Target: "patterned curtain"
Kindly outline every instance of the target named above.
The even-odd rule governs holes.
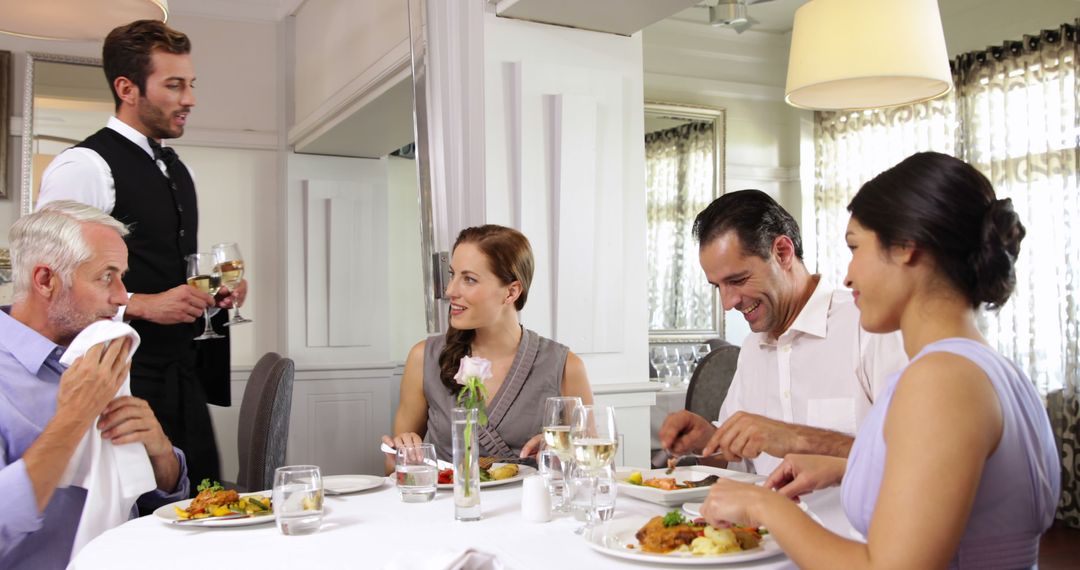
[[[842,236],[847,219],[846,204],[864,181],[917,150],[933,150],[952,154],[973,164],[990,179],[1000,197],[1010,197],[1028,231],[1017,264],[1018,283],[1012,299],[997,313],[983,312],[979,324],[990,343],[1024,370],[1047,400],[1047,406],[1062,455],[1064,489],[1057,517],[1073,527],[1080,527],[1080,453],[1080,202],[1080,82],[1076,76],[1080,54],[1077,32],[1080,22],[958,57],[953,63],[956,91],[949,97],[899,108],[857,113],[817,113],[815,124],[816,162],[815,205],[817,209],[819,272],[842,277],[848,258]]]
[[[710,286],[698,267],[698,252],[691,234],[694,217],[712,201],[714,184],[714,131],[712,122],[692,122],[677,127],[647,134],[645,138],[647,202],[647,261],[650,268],[648,288],[650,313],[650,330],[707,330],[713,327],[713,298]]]
[[[876,175],[915,152],[931,150],[954,155],[957,142],[955,92],[945,96],[926,102],[885,109],[859,111],[815,113],[815,200],[818,272],[834,283],[842,284],[850,257],[844,237],[848,220],[847,205],[861,186]]]
[[[960,57],[955,64],[961,88],[958,111],[962,135],[962,156],[989,177],[1000,197],[1010,197],[1027,229],[1017,266],[1018,281],[1014,299],[996,313],[983,313],[981,326],[988,339],[1001,352],[1019,365],[1047,398],[1048,407],[1062,451],[1064,475],[1059,517],[1074,527],[1080,527],[1080,489],[1077,482],[1080,441],[1078,390],[1080,379],[1080,218],[1080,87],[1077,75],[1079,51],[1075,26],[1067,26]]]

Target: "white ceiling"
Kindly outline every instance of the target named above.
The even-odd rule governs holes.
[[[1073,18],[1080,18],[1080,0],[972,0],[938,0],[950,56],[982,48],[1044,29],[1057,27]],[[795,11],[809,0],[761,0],[748,6],[748,15],[759,22],[744,34],[786,35],[791,32]],[[664,21],[709,27],[709,14],[707,8],[696,6],[676,14]],[[721,37],[737,35],[734,30],[718,27],[713,33]],[[716,0],[702,0],[700,4],[715,4]]]
[[[631,2],[624,0],[500,0],[495,2],[497,15],[506,17],[624,35],[631,35],[693,4],[699,0],[638,0]]]
[[[169,0],[170,15],[185,15],[224,19],[252,21],[279,21],[290,15],[302,4],[304,0]]]
[[[776,34],[785,34],[791,31],[795,10],[809,0],[761,0],[748,6],[747,15],[759,22],[751,28],[754,32]],[[694,23],[709,27],[709,10],[701,5],[695,7],[682,11],[668,19],[671,20]],[[720,32],[735,34],[733,30],[717,28]],[[706,0],[700,4],[716,4],[715,0]]]

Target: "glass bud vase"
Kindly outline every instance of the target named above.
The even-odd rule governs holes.
[[[455,520],[472,521],[481,519],[479,463],[478,434],[478,410],[474,408],[453,408],[451,413],[454,479]]]

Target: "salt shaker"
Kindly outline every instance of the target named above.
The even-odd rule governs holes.
[[[533,522],[547,522],[551,520],[551,499],[546,485],[542,477],[533,475],[525,478],[522,482],[522,515],[524,519]]]

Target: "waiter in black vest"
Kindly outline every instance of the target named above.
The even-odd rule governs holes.
[[[227,308],[244,301],[246,282],[231,292],[223,288],[216,299],[187,285],[184,256],[197,252],[198,213],[194,183],[190,171],[171,148],[161,146],[160,140],[181,137],[194,100],[194,75],[189,37],[155,20],[142,20],[114,29],[105,39],[102,63],[116,103],[116,116],[110,118],[106,127],[56,157],[44,173],[38,206],[53,200],[71,199],[97,207],[129,226],[129,271],[122,280],[132,294],[123,317],[139,332],[143,343],[134,358],[131,373],[133,395],[147,400],[172,443],[186,453],[192,493],[203,478],[220,480],[219,456],[206,402],[229,406],[229,340],[193,341],[201,327],[194,324],[208,306]]]

